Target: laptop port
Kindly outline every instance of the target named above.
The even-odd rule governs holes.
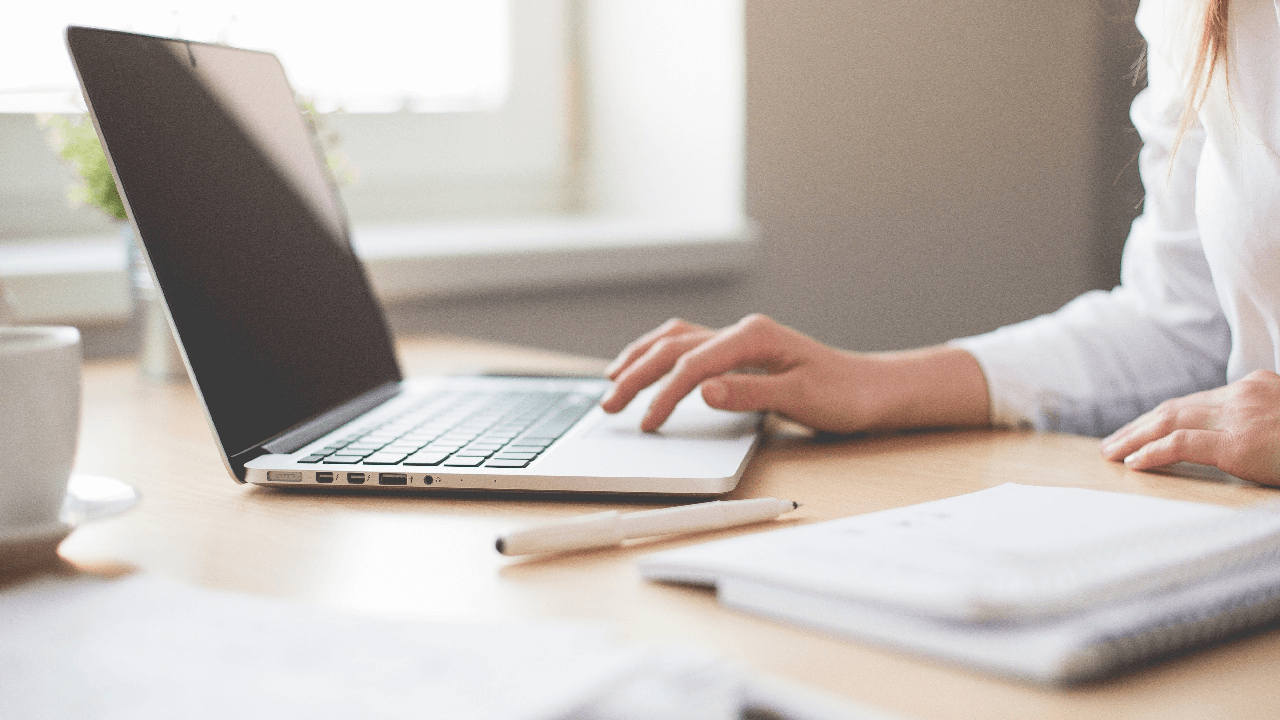
[[[346,476],[347,483],[352,484],[364,484],[366,477],[365,473],[348,472]]]
[[[379,473],[378,482],[379,485],[407,485],[408,482],[407,475],[403,473]]]
[[[334,481],[334,472],[322,472],[316,472],[315,480],[317,483],[328,484]]]
[[[299,471],[268,471],[267,476],[268,481],[281,482],[303,482],[303,473]]]
[[[423,478],[423,485],[430,485],[434,483],[434,477],[426,474]]]

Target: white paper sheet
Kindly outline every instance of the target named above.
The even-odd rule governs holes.
[[[228,719],[431,718],[502,720],[578,719],[605,720],[737,720],[745,707],[776,694],[730,665],[703,652],[683,646],[640,647],[619,645],[602,626],[571,622],[435,623],[363,618],[299,604],[194,588],[142,575],[118,580],[50,578],[0,593],[0,718],[11,720],[50,718],[224,720]],[[841,704],[791,703],[784,716],[824,718],[887,717],[855,708],[832,711]]]

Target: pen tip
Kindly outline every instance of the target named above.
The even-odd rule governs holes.
[[[796,502],[797,501],[792,501],[793,509],[797,509],[800,507],[800,503]]]
[[[497,538],[495,545],[496,550],[500,553],[505,554],[505,542],[504,538]]]

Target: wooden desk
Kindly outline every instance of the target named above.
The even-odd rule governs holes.
[[[1020,685],[724,610],[711,592],[642,582],[632,563],[642,553],[759,529],[727,531],[566,556],[522,560],[500,557],[491,547],[497,531],[524,522],[623,506],[642,509],[652,503],[601,498],[357,496],[276,491],[234,484],[223,467],[190,385],[158,386],[141,382],[131,361],[90,362],[85,374],[85,410],[78,471],[119,477],[141,490],[144,503],[124,516],[80,528],[61,546],[62,557],[78,568],[98,572],[137,570],[211,587],[290,599],[368,614],[436,619],[581,618],[610,621],[627,638],[677,638],[707,647],[734,660],[855,700],[919,718],[1260,718],[1280,714],[1280,633],[1272,631],[1094,686],[1057,691]],[[1095,441],[1078,437],[1004,432],[919,433],[820,443],[782,426],[768,441],[731,497],[779,496],[805,503],[789,522],[814,522],[940,498],[1008,482],[1076,486],[1236,505],[1274,497],[1275,491],[1257,487],[1138,473],[1099,459]],[[457,340],[419,339],[402,343],[402,363],[410,375],[485,364],[544,369],[598,369],[601,363]]]

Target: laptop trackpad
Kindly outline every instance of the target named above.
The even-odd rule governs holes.
[[[612,416],[604,414],[583,437],[595,439],[638,439],[679,438],[691,440],[728,440],[752,435],[758,426],[760,415],[755,413],[728,412],[711,408],[703,401],[699,392],[695,391],[681,401],[669,419],[654,433],[646,433],[640,430],[640,423],[657,391],[655,386],[642,391],[622,412]]]
[[[539,474],[579,474],[619,477],[730,477],[737,473],[746,454],[753,444],[761,416],[757,413],[734,413],[709,408],[697,393],[684,399],[668,421],[656,433],[645,433],[638,428],[655,391],[651,389],[638,396],[621,414],[608,415],[596,407],[586,419],[581,433],[572,435],[553,448],[537,466]]]

